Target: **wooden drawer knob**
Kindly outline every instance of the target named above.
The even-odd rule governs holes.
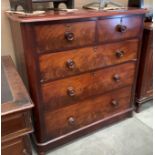
[[[119,59],[120,58],[124,56],[124,51],[118,50],[116,51],[116,55]]]
[[[70,32],[66,32],[65,35],[66,40],[71,41],[75,40],[74,39],[74,33]]]
[[[119,74],[115,74],[113,77],[114,81],[119,82],[121,78],[120,78]]]
[[[118,32],[122,32],[123,33],[127,31],[127,27],[124,25],[119,24],[119,25],[116,26],[116,29]]]
[[[74,125],[75,123],[76,122],[74,117],[70,117],[68,120],[68,122],[70,125]]]
[[[74,69],[75,67],[76,66],[74,61],[70,59],[68,61],[67,59],[66,66],[70,69]]]
[[[67,90],[67,94],[72,97],[75,96],[76,92],[75,94],[75,91],[73,87],[69,87]]]
[[[116,108],[117,107],[119,106],[119,102],[115,100],[112,100],[111,105],[112,103],[112,106]]]

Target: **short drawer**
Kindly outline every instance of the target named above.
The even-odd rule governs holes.
[[[132,16],[130,17],[114,18],[102,20],[99,20],[98,25],[98,38],[99,42],[106,42],[118,40],[123,40],[125,39],[139,37],[140,33],[141,35],[143,21],[141,16]]]
[[[29,136],[25,135],[27,136],[24,136],[11,140],[8,141],[3,143],[2,144],[1,154],[4,155],[12,155],[10,154],[17,155],[32,155],[31,146],[30,140]]]
[[[2,141],[6,141],[6,140],[15,138],[16,137],[27,133],[32,132],[32,128],[30,114],[29,112],[24,112],[20,113],[13,114],[6,116],[2,117]]]
[[[107,44],[95,47],[92,47],[84,48],[57,53],[53,53],[40,56],[39,61],[40,66],[41,82],[45,82],[49,80],[53,80],[69,76],[74,75],[85,72],[116,64],[135,59],[136,61],[137,57],[138,45],[138,40],[131,40],[129,41],[124,41],[119,43]]]
[[[127,86],[132,84],[134,79],[135,67],[136,63],[125,63],[127,64],[123,64],[112,67],[107,68],[77,76],[72,77],[65,79],[59,80],[52,82],[44,84],[41,86],[43,99],[45,106],[46,111],[53,109],[53,110],[67,105],[73,104],[79,101],[87,98],[91,96],[96,96],[94,95],[102,94],[115,89]]]
[[[90,45],[94,43],[95,39],[95,32],[96,22],[94,21],[88,21],[86,22],[67,23],[65,24],[49,24],[51,23],[43,24],[35,24],[33,28],[34,28],[35,37],[37,46],[37,52],[41,53],[42,52],[56,50],[60,50],[74,47],[78,47],[86,45]]]
[[[45,123],[47,131],[48,134],[50,138],[54,138],[70,132],[81,128],[96,122],[104,119],[108,119],[109,115],[111,117],[115,114],[131,108],[130,100],[131,96],[131,87],[127,87],[108,93],[104,95],[93,98],[88,99],[78,103],[74,105],[71,105],[53,112],[46,112],[45,115]]]

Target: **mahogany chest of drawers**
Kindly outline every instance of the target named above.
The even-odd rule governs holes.
[[[105,12],[99,11],[89,11],[83,10],[72,13],[60,12],[49,12],[41,16],[29,17],[21,17],[16,15],[8,14],[10,20],[14,41],[19,69],[24,78],[27,76],[29,83],[29,87],[32,98],[35,104],[34,113],[35,137],[35,142],[39,153],[41,154],[53,148],[61,145],[71,140],[116,121],[132,116],[135,87],[140,51],[141,40],[143,29],[143,17],[146,10],[140,9],[130,9],[123,11],[109,11]]]
[[[30,155],[32,154],[29,133],[32,133],[33,129],[32,127],[31,116],[31,110],[33,106],[32,102],[21,79],[18,74],[14,64],[9,56],[2,56],[2,72],[1,76],[2,82],[1,101],[1,117],[2,121],[1,126],[2,124],[1,132],[2,136],[1,139],[2,143],[2,147],[1,154],[4,155],[12,155],[10,154],[17,155]]]

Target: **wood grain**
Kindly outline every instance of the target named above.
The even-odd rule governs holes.
[[[42,92],[44,103],[45,110],[48,111],[52,109],[56,109],[65,106],[76,103],[77,101],[81,100],[97,95],[102,94],[108,91],[109,91],[126,86],[130,85],[133,83],[135,70],[135,63],[127,63],[125,64],[124,64],[109,68],[107,68],[94,72],[92,72],[77,76],[68,78],[66,79],[60,80],[45,84],[42,85]],[[69,94],[68,93],[69,89],[71,89],[75,92],[73,96]],[[115,75],[117,75],[120,77],[120,81],[116,81],[114,78]]]
[[[2,128],[1,129],[2,131],[1,135],[2,135],[1,139],[2,143],[2,155],[7,155],[14,154],[19,155],[24,154],[24,152],[29,154],[30,155],[32,154],[31,149],[30,140],[24,137],[28,137],[28,134],[33,132],[33,129],[31,119],[31,110],[34,105],[33,104],[23,83],[15,67],[11,58],[12,57],[6,56],[2,56],[2,64],[3,70],[2,74],[6,74],[5,75],[4,77],[8,84],[7,90],[8,88],[10,92],[12,97],[8,102],[4,102],[1,106],[1,118],[2,120],[1,124]],[[4,95],[4,101],[8,101],[5,98],[8,98],[7,94],[4,94]],[[3,88],[2,86],[2,90],[6,88]],[[2,85],[5,86],[7,85]]]
[[[120,18],[108,19],[100,20],[98,24],[98,38],[99,42],[105,42],[109,41],[122,40],[130,38],[138,37],[141,31],[141,26],[143,21],[141,16],[132,16],[130,17],[124,17]],[[117,30],[117,26],[120,25],[126,26],[127,29],[126,32],[120,32]]]
[[[111,116],[114,114],[129,108],[130,104],[131,87],[127,87],[122,89],[114,91],[98,97],[88,99],[81,102],[76,103],[75,105],[71,105],[53,112],[47,112],[45,116],[46,126],[47,131],[50,138],[54,138],[75,130],[92,123],[109,116]],[[112,103],[113,100],[115,100],[118,102],[118,106],[113,106]],[[69,119],[72,119],[70,118],[74,119],[74,123],[70,123]]]
[[[145,103],[147,101],[152,99],[153,97],[153,32],[152,23],[146,23],[145,26],[143,38],[143,42],[141,55],[140,62],[140,67],[138,75],[138,80],[136,94],[136,111],[139,112],[141,104]]]
[[[66,77],[73,75],[76,75],[81,73],[86,72],[105,67],[121,63],[132,60],[136,60],[137,58],[138,44],[138,40],[128,40],[130,41],[125,41],[117,43],[107,44],[104,45],[91,47],[76,49],[71,50],[58,53],[57,53],[42,55],[39,58],[41,79],[41,82],[46,82],[46,81],[58,79]],[[68,66],[68,60],[73,61],[74,65],[72,69],[71,67],[73,66]],[[119,52],[123,52],[122,56],[117,55],[118,53]]]
[[[15,23],[13,29],[14,39],[16,43],[20,42],[21,48],[17,45],[17,55],[25,60],[24,64],[20,64],[24,71],[28,76],[31,97],[35,103],[34,115],[35,135],[35,142],[38,152],[42,154],[47,151],[93,131],[107,125],[132,116],[136,79],[137,74],[143,25],[143,18],[146,10],[142,9],[127,9],[119,11],[99,11],[81,10],[71,13],[67,13],[63,11],[55,12],[51,11],[38,16],[20,16],[12,14],[8,14],[11,23]],[[117,54],[121,58],[116,58],[116,50],[121,49]],[[118,102],[120,98],[120,107],[115,108]],[[20,38],[15,36],[19,29],[19,34]],[[115,32],[116,25],[119,32]],[[122,18],[122,26],[119,25]],[[116,97],[115,101],[110,97]],[[125,53],[121,50],[128,51]],[[26,65],[26,70],[23,69]]]
[[[61,24],[55,24],[47,23],[43,25],[42,24],[38,24],[34,25],[34,29],[36,42],[37,44],[37,48],[36,52],[40,53],[51,50],[63,49],[68,48],[80,46],[93,44],[95,40],[95,32],[96,22],[94,21],[90,21],[86,22],[82,22]],[[66,33],[72,33],[73,36],[72,40],[68,40],[66,37]]]
[[[68,20],[73,20],[91,18],[97,18],[99,17],[104,18],[114,16],[128,16],[137,14],[138,15],[143,15],[149,11],[147,9],[131,8],[126,8],[126,9],[122,11],[123,10],[111,11],[106,11],[88,10],[80,9],[77,11],[72,12],[60,11],[49,11],[44,14],[37,16],[39,15],[33,16],[21,15],[9,13],[6,13],[7,16],[13,21],[19,22],[22,23],[28,23],[41,22],[54,21],[52,22]]]

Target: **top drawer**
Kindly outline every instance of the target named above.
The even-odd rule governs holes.
[[[142,17],[140,16],[129,16],[131,17],[114,18],[102,20],[99,20],[98,25],[98,38],[99,42],[106,42],[119,40],[123,40],[125,39],[138,37],[141,33],[141,25],[143,24]]]
[[[64,24],[53,24],[53,25],[49,23],[45,24],[38,24],[34,25],[34,30],[36,39],[37,47],[37,52],[41,53],[42,52],[52,50],[60,50],[69,48],[78,47],[86,45],[90,45],[94,43],[95,39],[95,32],[96,22],[94,21],[89,21],[85,22],[68,23]]]

